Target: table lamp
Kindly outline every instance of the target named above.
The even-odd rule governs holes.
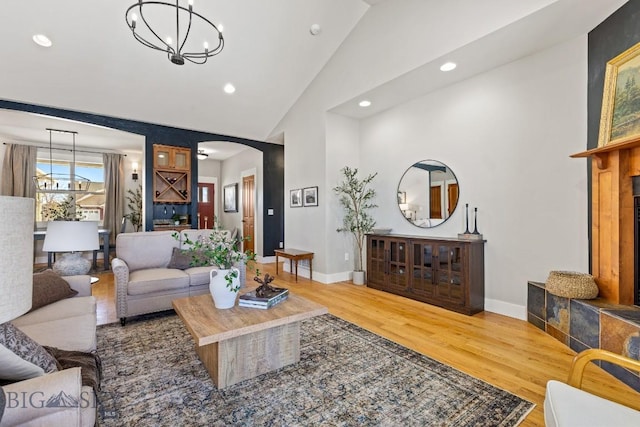
[[[52,269],[61,276],[79,275],[83,275],[88,273],[91,267],[91,261],[82,256],[82,251],[91,251],[99,249],[98,230],[98,221],[51,221],[47,223],[47,228],[43,246],[43,251],[48,252],[65,252],[60,259],[55,262]]]
[[[0,247],[2,251],[0,258],[0,324],[14,319],[30,310],[32,305],[33,271],[33,238],[35,201],[31,198],[0,196],[0,209],[5,220],[0,221]]]

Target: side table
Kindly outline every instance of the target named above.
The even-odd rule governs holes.
[[[312,280],[312,260],[315,253],[297,249],[289,248],[283,249],[278,249],[274,251],[276,256],[276,275],[278,274],[279,264],[279,256],[289,259],[290,263],[290,271],[293,272],[292,267],[292,262],[295,262],[295,280],[297,283],[298,275],[298,261],[307,259],[309,262],[310,276],[310,280]]]

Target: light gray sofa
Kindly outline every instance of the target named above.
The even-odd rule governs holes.
[[[186,249],[185,236],[194,241],[200,236],[209,236],[213,230],[182,230],[178,239],[174,237],[175,231],[156,231],[119,234],[116,239],[116,258],[111,261],[115,280],[116,313],[124,327],[127,317],[143,314],[172,309],[171,303],[173,299],[209,293],[210,271],[216,267],[192,267],[184,269],[168,268],[174,248]],[[244,264],[239,266],[241,287],[245,283],[246,268]]]
[[[15,397],[13,401],[7,401],[0,426],[39,426],[43,425],[60,426],[94,426],[96,419],[96,395],[91,387],[81,385],[81,377],[80,368],[71,368],[2,386],[6,395]],[[15,326],[39,344],[66,350],[89,352],[96,350],[96,300],[91,294],[90,275],[63,277],[78,294],[74,297],[61,300],[32,311],[12,321]],[[67,406],[55,407],[38,407],[41,400],[45,400],[62,392],[79,400],[79,404],[74,407]],[[18,404],[24,396],[29,396],[29,401],[24,404]]]

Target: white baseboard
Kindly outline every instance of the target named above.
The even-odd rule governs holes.
[[[338,282],[347,281],[351,280],[350,272],[345,272],[330,274],[331,275],[314,271],[313,274],[313,280],[325,284],[329,284]],[[308,265],[303,265],[302,262],[299,262],[298,269],[298,277],[306,278],[308,279],[310,275]],[[285,261],[283,265],[283,271],[290,273],[289,267],[289,263]],[[295,270],[295,264],[294,267]]]
[[[503,301],[490,299],[485,299],[485,310],[491,312],[526,321],[527,319],[527,311],[525,306],[509,303]]]
[[[275,263],[275,256],[271,256],[265,257],[261,256],[257,256],[255,260],[259,263],[265,264],[270,263]]]

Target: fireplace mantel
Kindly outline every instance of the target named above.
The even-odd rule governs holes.
[[[600,289],[600,297],[611,303],[627,305],[633,305],[635,296],[634,286],[635,270],[635,232],[634,225],[635,219],[632,177],[640,175],[640,137],[571,155],[575,158],[590,157],[592,161],[592,273]]]

